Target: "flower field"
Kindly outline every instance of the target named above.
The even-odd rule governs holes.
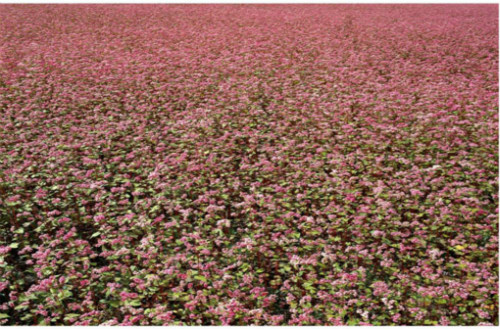
[[[498,5],[8,5],[0,5],[0,269],[0,325],[498,325]]]

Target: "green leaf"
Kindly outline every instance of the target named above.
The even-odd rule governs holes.
[[[17,234],[22,234],[24,233],[24,229],[25,228],[22,227],[18,228],[18,229],[13,232]]]
[[[127,305],[130,305],[136,307],[141,306],[141,301],[138,299],[134,300],[133,300],[129,302],[127,302]]]
[[[120,302],[118,301],[110,301],[110,303],[109,303],[112,307],[116,308],[120,306]]]
[[[208,282],[206,277],[201,275],[197,275],[193,277],[195,278],[193,279],[196,279],[200,281],[207,282]]]
[[[11,317],[9,315],[4,313],[0,313],[0,319],[5,319]]]
[[[53,268],[51,267],[47,267],[43,269],[42,272],[45,276],[47,276],[51,274],[52,274]]]
[[[16,306],[14,309],[17,310],[21,310],[28,309],[29,306],[21,305]]]
[[[347,323],[349,326],[353,326],[358,324],[360,322],[355,319],[349,319]]]
[[[81,315],[80,314],[70,313],[72,314],[67,314],[64,318],[65,322],[66,321],[70,319],[77,318]]]

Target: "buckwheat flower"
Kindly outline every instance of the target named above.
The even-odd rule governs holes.
[[[388,259],[384,260],[380,263],[383,267],[391,267],[391,264],[392,266],[394,262],[392,260]]]
[[[0,246],[0,255],[6,255],[12,248],[8,246]]]
[[[419,311],[415,317],[416,320],[420,320],[424,319],[424,318],[427,313],[428,312],[423,311]]]
[[[103,221],[101,220],[105,220],[105,216],[101,214],[99,215],[94,216],[94,220],[98,222]]]
[[[363,319],[368,320],[369,318],[369,312],[367,311],[365,311],[358,309],[357,312]]]
[[[299,303],[300,305],[304,305],[307,302],[309,302],[313,299],[310,296],[306,295],[307,296],[303,296],[300,300]]]
[[[157,315],[156,318],[163,321],[170,321],[174,319],[174,317],[173,312],[169,311],[170,312],[167,312]]]
[[[211,251],[207,249],[203,249],[199,252],[203,255],[210,255],[211,253]]]
[[[423,194],[420,190],[414,189],[410,189],[410,192],[412,196],[423,196]]]
[[[388,292],[388,287],[386,283],[381,281],[377,281],[372,284],[373,290],[374,288],[373,294],[377,296],[383,295]]]
[[[166,229],[173,227],[177,225],[177,221],[174,220],[166,223],[164,223],[165,230]]]
[[[439,324],[443,326],[447,326],[451,323],[450,322],[447,318],[446,316],[441,316]]]
[[[401,318],[401,314],[397,313],[393,315],[392,318],[391,318],[394,323],[398,323],[399,319]]]
[[[484,311],[480,309],[476,309],[476,311],[479,316],[480,317],[486,319],[490,317],[489,313]]]
[[[232,225],[231,224],[230,220],[226,219],[222,219],[222,220],[217,221],[217,227],[224,227],[228,228]]]
[[[113,318],[113,319],[106,321],[100,324],[100,326],[112,326],[117,325],[119,324],[118,320],[115,319],[117,318]]]
[[[131,293],[123,291],[120,294],[121,300],[124,301],[128,300],[129,299],[133,299],[139,296],[138,295],[137,293]]]
[[[430,256],[432,260],[436,260],[439,256],[443,254],[443,252],[437,249],[434,249],[429,251],[429,256]]]
[[[294,266],[298,266],[300,264],[301,260],[299,256],[295,255],[293,255],[289,261],[290,264]]]

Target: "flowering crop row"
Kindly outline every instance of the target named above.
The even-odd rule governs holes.
[[[91,325],[247,325],[461,325],[498,324],[498,5],[0,5],[0,302],[0,324]]]

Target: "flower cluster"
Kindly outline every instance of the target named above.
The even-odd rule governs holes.
[[[4,325],[396,325],[498,325],[498,5],[0,5],[0,323]]]

